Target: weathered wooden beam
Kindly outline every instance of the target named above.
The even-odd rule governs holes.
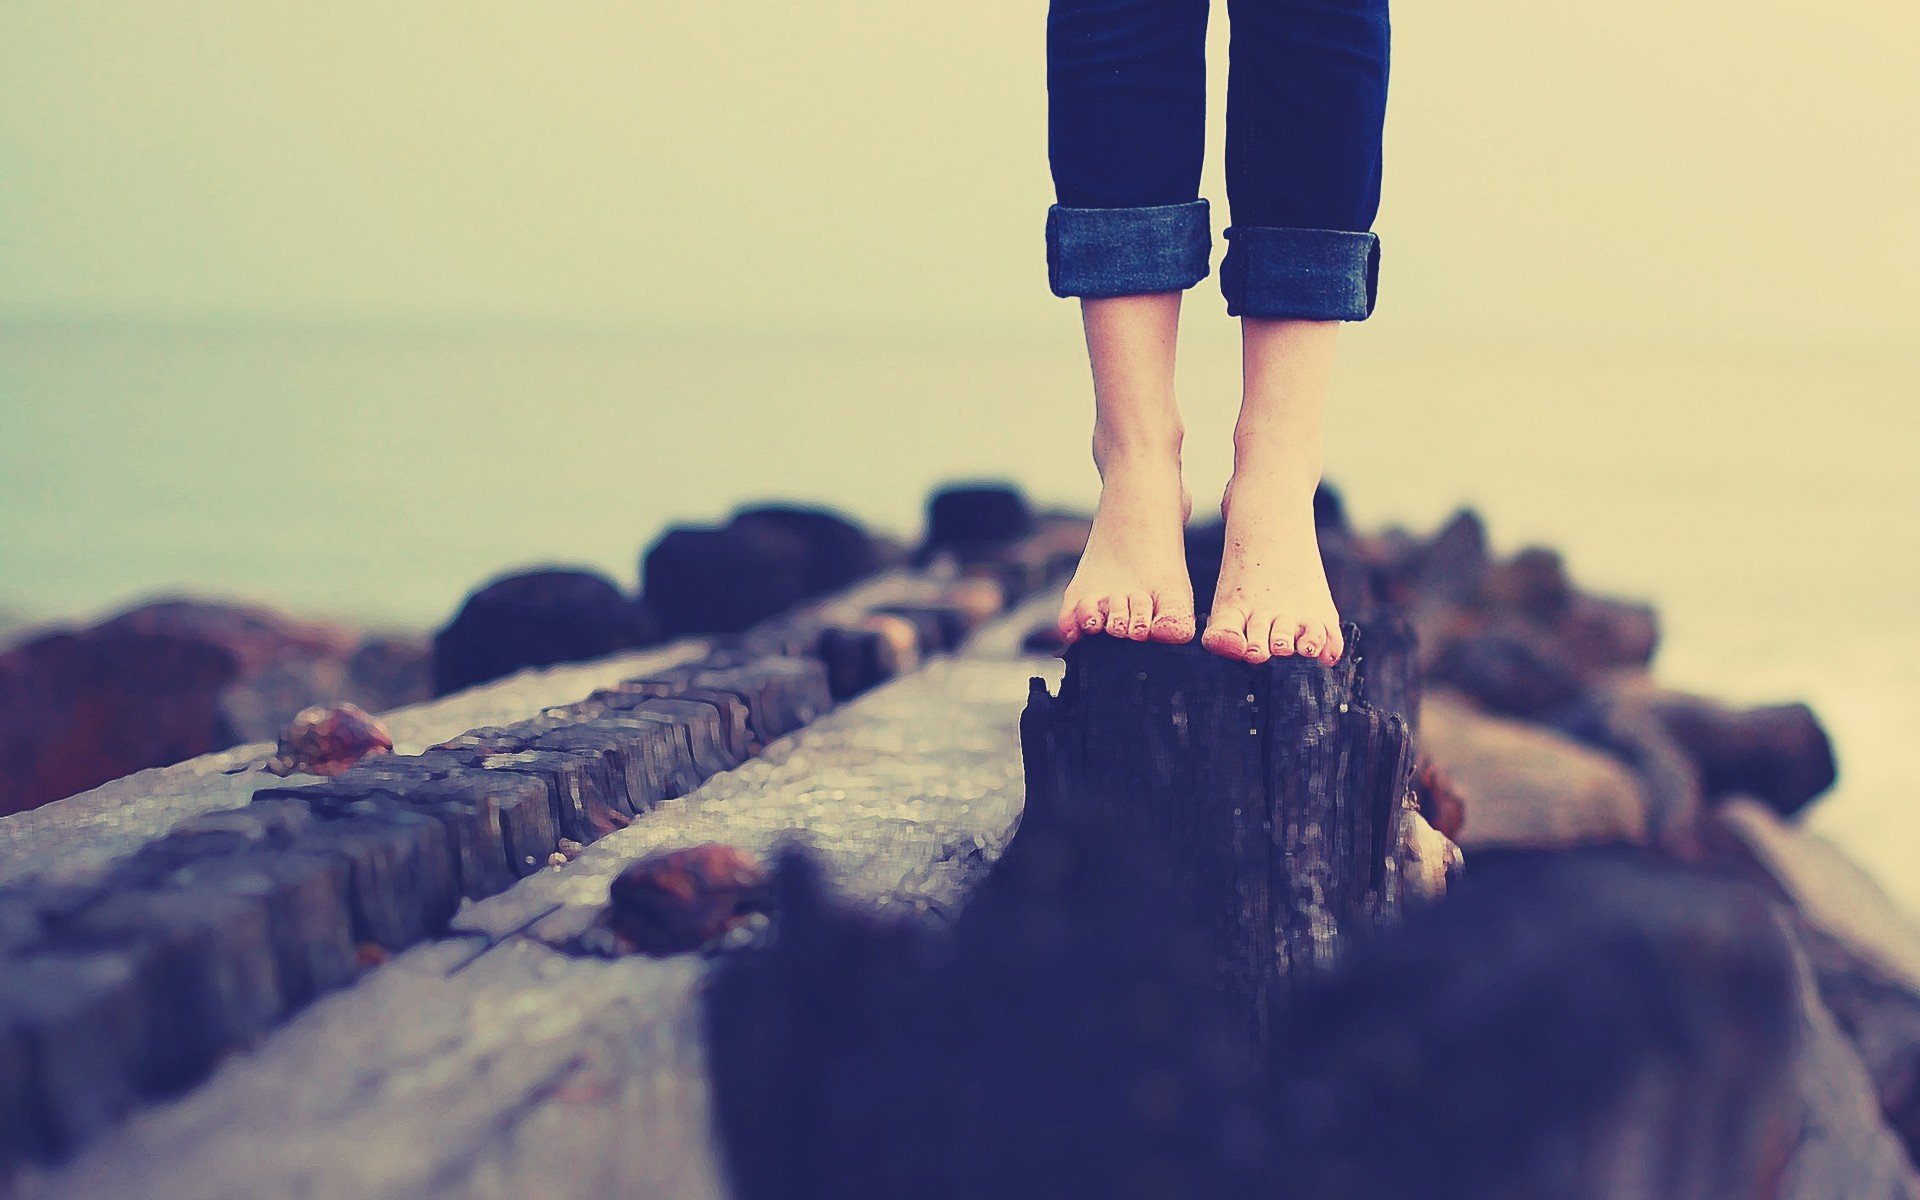
[[[58,1157],[137,1097],[173,1091],[201,1077],[221,1054],[248,1043],[323,992],[352,979],[369,962],[441,934],[459,905],[494,895],[544,868],[562,839],[589,843],[666,800],[683,796],[825,714],[836,701],[918,664],[922,652],[953,648],[1000,602],[999,593],[945,579],[897,574],[763,623],[674,668],[633,661],[619,674],[579,667],[586,698],[552,705],[508,724],[487,724],[449,738],[449,726],[422,720],[403,742],[424,752],[372,757],[324,783],[235,784],[226,808],[158,823],[71,888],[0,894],[0,976],[68,981],[31,1003],[0,986],[0,1180],[16,1161]],[[111,1049],[102,1066],[60,1042],[62,1014],[113,1021],[88,1044]],[[529,705],[466,706],[479,720],[509,721]],[[852,629],[877,638],[828,653],[829,634]],[[905,638],[911,654],[885,654]]]
[[[1078,642],[1066,655],[1067,671],[1057,697],[1036,680],[1021,724],[1029,800],[1022,828],[1101,829],[1162,858],[1206,929],[1214,974],[1254,1031],[1264,1030],[1291,971],[1328,966],[1352,935],[1390,912],[1402,898],[1398,874],[1402,813],[1409,802],[1413,746],[1404,718],[1363,702],[1370,647],[1360,629],[1347,626],[1348,654],[1332,668],[1291,657],[1255,667],[1208,653],[1196,643],[1169,645],[1095,637]],[[1387,692],[1407,693],[1406,666],[1394,660]],[[1019,861],[1017,837],[1008,862]]]

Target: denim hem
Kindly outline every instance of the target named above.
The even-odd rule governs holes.
[[[1378,281],[1379,238],[1370,232],[1253,226],[1228,228],[1229,247],[1220,270],[1220,286],[1231,316],[1351,321],[1365,320],[1374,310]]]
[[[1172,205],[1111,208],[1050,207],[1045,225],[1050,288],[1056,296],[1094,298],[1186,290],[1205,278],[1210,271],[1211,231],[1208,201],[1201,199]]]

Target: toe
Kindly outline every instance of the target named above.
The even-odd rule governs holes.
[[[1324,665],[1331,666],[1338,662],[1345,651],[1344,639],[1337,622],[1328,626],[1328,641],[1322,652],[1320,660]]]
[[[1056,629],[1064,643],[1071,644],[1078,639],[1081,633],[1076,608],[1076,602],[1071,596],[1064,600],[1056,622]]]
[[[1083,597],[1075,607],[1074,623],[1080,635],[1098,633],[1104,627],[1106,601],[1105,597]]]
[[[1268,637],[1270,652],[1275,657],[1287,657],[1295,654],[1295,644],[1294,640],[1295,626],[1283,620],[1277,620],[1272,624]]]
[[[1324,625],[1316,621],[1308,621],[1300,623],[1295,639],[1296,649],[1300,656],[1308,658],[1317,658],[1325,647],[1327,641]]]
[[[1228,657],[1238,659],[1243,658],[1246,649],[1244,632],[1246,615],[1242,610],[1228,608],[1211,613],[1207,629],[1202,636],[1202,644],[1209,651]]]
[[[1129,624],[1126,636],[1135,641],[1145,641],[1149,636],[1153,623],[1154,605],[1152,595],[1146,591],[1129,594],[1126,601],[1129,614]]]
[[[1270,617],[1256,614],[1248,619],[1244,632],[1245,646],[1244,655],[1245,661],[1256,665],[1266,662],[1272,655],[1270,644],[1270,633],[1273,623]]]
[[[1123,639],[1129,635],[1130,628],[1129,597],[1123,594],[1110,597],[1107,606],[1107,614],[1105,626],[1105,632],[1110,636]]]
[[[1153,640],[1177,644],[1183,644],[1194,639],[1196,622],[1191,599],[1182,597],[1171,598],[1157,592],[1153,597],[1155,614],[1151,623],[1150,636]]]

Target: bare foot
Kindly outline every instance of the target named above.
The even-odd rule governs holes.
[[[1315,473],[1281,454],[1240,453],[1222,505],[1226,534],[1222,570],[1202,645],[1211,652],[1255,664],[1295,654],[1332,666],[1345,649],[1317,541],[1312,506]]]
[[[1096,452],[1102,474],[1102,492],[1086,548],[1066,592],[1058,620],[1058,629],[1066,643],[1097,632],[1138,641],[1189,642],[1196,632],[1194,601],[1185,562],[1184,527],[1192,502],[1181,481],[1177,440],[1171,452],[1135,450]]]

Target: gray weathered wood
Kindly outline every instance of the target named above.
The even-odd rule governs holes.
[[[1356,665],[1366,660],[1365,640],[1349,625],[1349,654],[1332,668],[1290,657],[1256,667],[1214,656],[1195,643],[1177,646],[1092,637],[1068,650],[1066,677],[1056,697],[1035,683],[1021,726],[1029,787],[1026,823],[1053,828],[1100,825],[1164,860],[1208,935],[1217,978],[1253,1031],[1264,1031],[1288,972],[1330,965],[1344,940],[1398,904],[1399,821],[1409,798],[1413,747],[1403,719],[1360,702]]]

